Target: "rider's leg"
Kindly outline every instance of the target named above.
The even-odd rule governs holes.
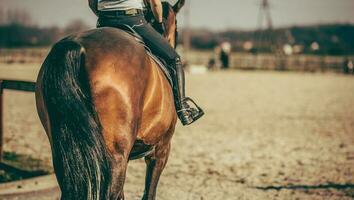
[[[196,106],[196,108],[190,107],[188,103],[190,98],[185,97],[185,84],[183,67],[179,56],[176,52],[170,45],[166,39],[164,38],[149,25],[143,17],[137,17],[125,18],[121,20],[100,20],[99,22],[100,26],[114,26],[114,23],[122,23],[126,24],[130,26],[140,35],[141,35],[144,41],[154,54],[156,54],[161,57],[166,61],[169,66],[170,74],[172,75],[174,100],[177,114],[183,125],[187,125],[192,123],[201,117],[205,113],[192,101]]]
[[[177,114],[183,125],[187,125],[192,123],[201,117],[205,113],[199,107],[195,108],[189,106],[188,103],[191,98],[186,98],[185,93],[185,83],[184,72],[180,57],[176,52],[170,45],[166,39],[162,37],[159,33],[154,30],[151,25],[150,25],[145,22],[142,26],[135,26],[134,28],[143,38],[146,45],[150,48],[152,52],[160,56],[167,62],[170,67],[170,71],[172,75],[173,83],[173,90]]]

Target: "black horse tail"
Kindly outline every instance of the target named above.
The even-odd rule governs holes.
[[[102,129],[94,106],[92,102],[88,77],[85,68],[85,50],[80,44],[74,41],[67,40],[63,40],[55,44],[45,61],[42,67],[43,73],[43,94],[45,103],[49,117],[54,168],[62,193],[62,199],[69,200],[89,200],[110,199],[109,195],[112,172],[111,163],[112,159],[103,139],[101,132]]]

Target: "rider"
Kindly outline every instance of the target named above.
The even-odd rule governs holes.
[[[191,107],[188,104],[190,98],[185,97],[184,78],[184,73],[180,57],[161,34],[166,30],[163,21],[163,13],[161,0],[150,0],[150,7],[155,19],[154,28],[146,22],[143,12],[145,5],[144,0],[89,0],[90,7],[99,18],[98,19],[97,27],[103,27],[107,26],[112,27],[119,27],[119,25],[127,25],[134,29],[143,39],[145,43],[151,50],[151,51],[164,59],[169,66],[173,81],[173,87],[174,99],[177,114],[183,125],[189,125],[201,117],[204,113],[199,107],[195,108]]]

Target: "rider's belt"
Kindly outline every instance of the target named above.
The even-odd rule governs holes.
[[[127,16],[134,16],[143,14],[143,10],[139,9],[127,9],[129,10],[124,10],[108,11],[101,11],[99,14],[100,16],[109,17]]]

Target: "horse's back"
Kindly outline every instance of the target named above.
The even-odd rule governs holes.
[[[125,72],[131,72],[138,71],[144,74],[144,67],[149,61],[143,45],[139,43],[136,39],[129,34],[122,30],[115,28],[108,27],[104,27],[83,32],[73,35],[67,38],[68,39],[76,41],[84,47],[86,55],[86,59],[88,71],[95,71],[95,68],[98,68],[103,67],[105,69],[111,69],[120,70],[117,68],[122,68],[122,71],[114,74],[118,75]],[[140,68],[137,70],[134,68]]]

